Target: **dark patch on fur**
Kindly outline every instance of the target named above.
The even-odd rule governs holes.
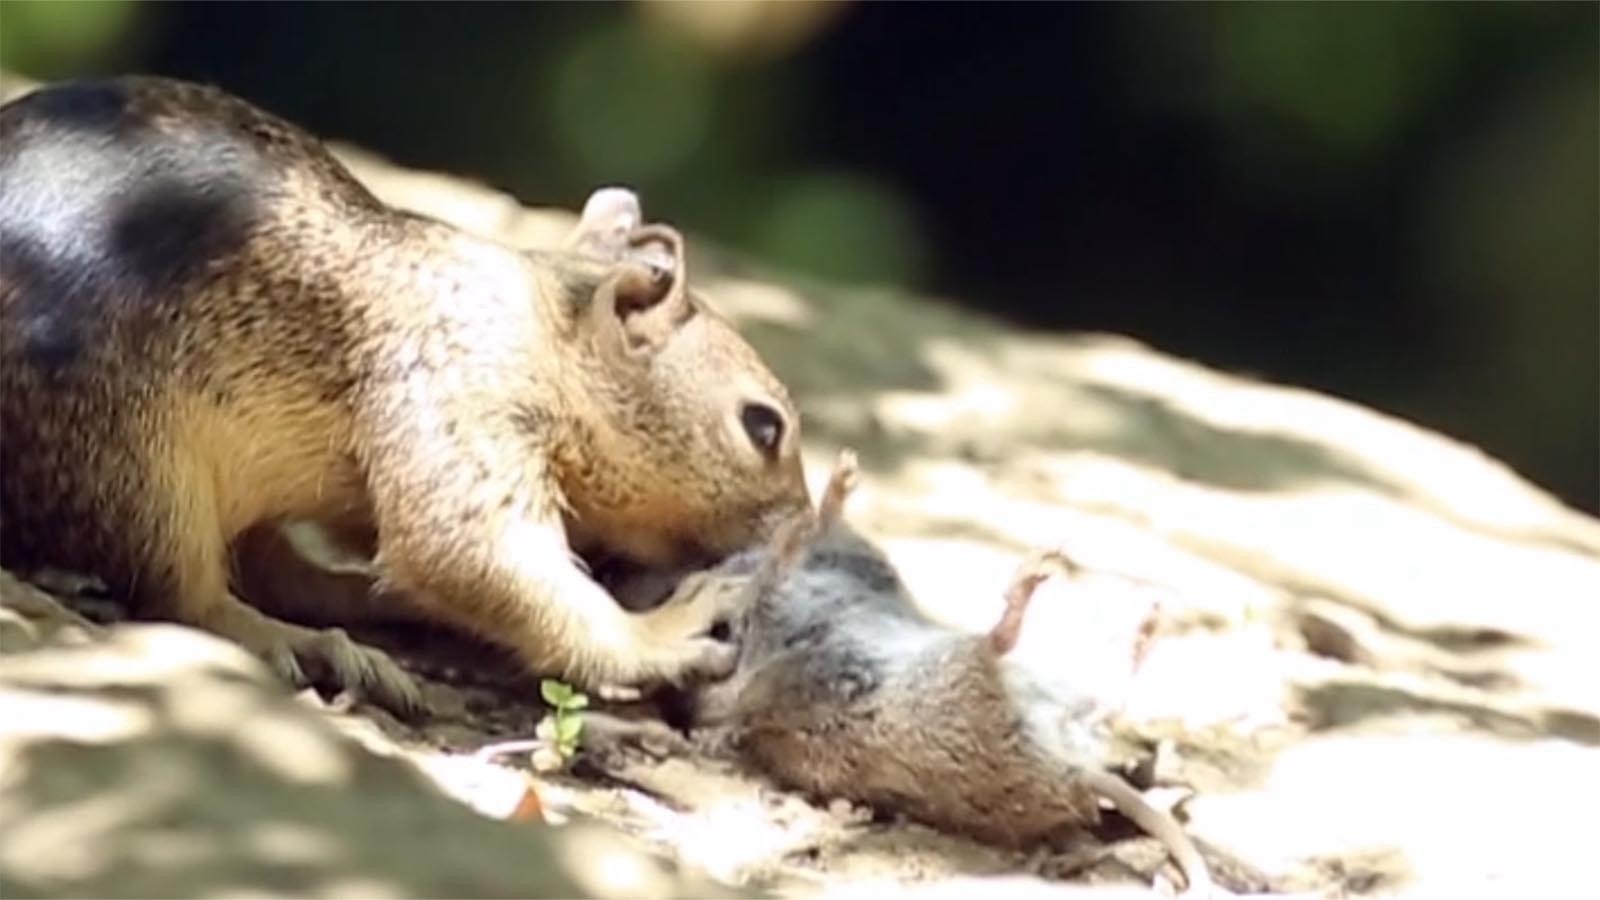
[[[898,576],[886,562],[857,552],[819,550],[810,555],[805,564],[806,568],[847,572],[860,583],[865,591],[876,593],[897,592],[901,586]]]
[[[676,730],[687,733],[693,728],[699,718],[699,696],[697,692],[676,687],[669,687],[660,691],[655,698],[664,722]]]
[[[112,82],[85,81],[60,83],[48,89],[35,91],[7,105],[8,112],[40,120],[53,125],[94,133],[114,131],[124,123],[124,116],[128,103],[128,93],[122,85]],[[1,133],[9,139],[12,131],[8,128]]]
[[[283,176],[234,131],[198,124],[157,129],[138,109],[125,83],[76,82],[44,88],[0,108],[0,184],[0,246],[6,317],[16,319],[22,357],[48,375],[59,375],[120,321],[130,326],[129,338],[137,341],[179,313],[175,306],[158,311],[157,304],[175,304],[184,293],[177,289],[211,263],[225,258],[242,246],[259,214],[258,200],[276,190]],[[41,175],[52,172],[104,175],[70,183],[70,190]]]
[[[854,702],[876,691],[883,682],[882,674],[876,666],[867,663],[849,667],[837,675],[830,684],[830,688],[834,695],[846,702]]]
[[[558,424],[552,411],[529,404],[521,404],[509,414],[515,426],[524,433],[531,435],[549,434]],[[457,425],[453,420],[446,423],[447,433],[453,436]]]
[[[792,649],[803,646],[814,646],[823,642],[832,631],[829,621],[815,621],[807,624],[803,628],[783,632],[782,646],[787,649]]]
[[[119,200],[111,210],[109,245],[110,256],[141,292],[152,293],[190,278],[208,262],[222,258],[242,244],[257,214],[251,179],[224,174],[219,178],[202,172],[199,179],[187,183],[181,177],[142,183],[128,198]]]
[[[57,373],[80,355],[85,343],[85,317],[75,315],[67,298],[93,290],[87,273],[75,273],[71,267],[52,263],[48,255],[21,237],[0,231],[0,283],[5,294],[4,314],[16,322],[17,344],[4,346],[5,353],[20,353],[48,376]]]

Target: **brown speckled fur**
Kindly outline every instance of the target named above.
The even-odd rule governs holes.
[[[125,78],[47,86],[0,108],[0,454],[0,553],[9,568],[50,566],[94,572],[146,614],[207,627],[259,651],[293,679],[310,673],[409,707],[416,693],[383,654],[351,644],[341,633],[287,626],[243,604],[229,591],[228,544],[252,526],[295,517],[373,533],[382,577],[432,615],[509,646],[534,667],[584,684],[645,682],[726,669],[731,651],[701,635],[721,612],[708,602],[627,615],[571,561],[572,547],[597,547],[661,566],[730,551],[762,537],[806,500],[792,403],[750,347],[686,285],[681,269],[667,279],[623,253],[608,259],[567,251],[523,253],[382,205],[300,129],[212,88],[155,78]],[[783,445],[764,455],[739,428],[738,408],[752,401],[782,412]]]

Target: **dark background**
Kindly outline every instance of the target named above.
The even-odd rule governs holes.
[[[1579,507],[1600,510],[1600,9],[1592,3],[1001,4],[677,3],[583,4],[145,4],[6,1],[0,4],[0,65],[40,78],[140,69],[216,82],[329,138],[361,143],[403,164],[450,171],[506,188],[527,203],[576,206],[597,183],[631,183],[656,215],[802,273],[930,291],[1037,328],[1117,330],[1209,364],[1340,394],[1479,444]]]

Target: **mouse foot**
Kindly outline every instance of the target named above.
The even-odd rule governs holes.
[[[589,761],[602,770],[626,768],[630,763],[642,761],[657,763],[669,758],[690,755],[694,750],[689,740],[662,722],[651,719],[629,719],[598,712],[585,712],[583,716],[583,729],[581,735],[581,751]]]
[[[1075,577],[1082,568],[1060,550],[1039,550],[1030,554],[1018,567],[1005,591],[1005,609],[1001,618],[987,636],[994,654],[1003,656],[1014,648],[1018,640],[1025,612],[1037,587],[1052,576]]]
[[[1062,852],[1047,852],[1029,863],[1028,869],[1047,879],[1056,880],[1068,880],[1100,863],[1112,855],[1112,847],[1104,845],[1091,845],[1087,844]]]

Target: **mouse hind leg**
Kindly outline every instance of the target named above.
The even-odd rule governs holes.
[[[1000,619],[988,634],[989,645],[996,655],[1002,656],[1010,652],[1016,645],[1027,608],[1037,587],[1053,575],[1074,576],[1079,570],[1079,566],[1059,550],[1044,550],[1035,552],[1025,559],[1014,575],[1005,592],[1005,607]]]
[[[1003,656],[1011,651],[1019,640],[1021,627],[1034,593],[1041,584],[1052,576],[1077,577],[1085,568],[1058,549],[1033,552],[1020,564],[1004,594],[1005,606],[1000,618],[987,635],[989,646],[995,654]],[[1128,659],[1130,676],[1137,675],[1145,662],[1158,629],[1163,611],[1161,601],[1157,599],[1152,601],[1138,620],[1128,640],[1129,654]]]
[[[817,516],[820,528],[825,529],[830,528],[842,518],[845,503],[858,486],[860,481],[860,472],[857,454],[852,449],[845,449],[840,452],[818,505]]]

